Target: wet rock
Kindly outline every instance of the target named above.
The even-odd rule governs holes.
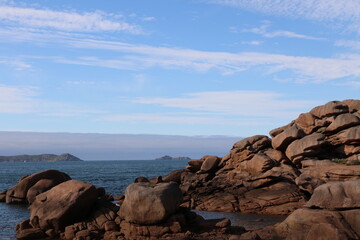
[[[45,233],[39,228],[33,228],[29,229],[25,229],[16,234],[16,238],[19,240],[31,240],[42,239],[46,237]]]

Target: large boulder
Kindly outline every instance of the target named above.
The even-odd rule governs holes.
[[[351,144],[360,144],[360,126],[353,126],[355,127],[348,128],[342,131],[337,134],[333,135],[328,138],[328,140],[332,145]]]
[[[199,171],[197,172],[200,173],[207,173],[216,171],[221,160],[222,159],[216,156],[211,156],[207,155],[201,158],[203,159],[199,160],[203,162]]]
[[[53,229],[57,232],[63,230],[68,225],[84,219],[89,215],[94,204],[98,197],[98,193],[96,189],[93,185],[83,182],[75,180],[69,180],[54,187],[48,191],[40,194],[35,199],[35,200],[29,208],[31,214],[30,218],[30,222],[33,228],[40,228],[45,231],[49,229]]]
[[[318,127],[314,124],[317,119],[313,114],[309,113],[303,113],[299,115],[299,117],[295,120],[295,124],[301,128],[304,132],[306,134],[310,134],[314,132],[317,128]]]
[[[298,209],[288,216],[285,221],[275,226],[275,230],[278,236],[277,236],[272,239],[304,240],[310,240],[329,239],[338,240],[359,239],[360,226],[358,218],[360,210],[352,210],[340,212],[334,211],[309,209],[303,208],[305,209]]]
[[[339,101],[333,101],[329,102],[324,105],[318,106],[314,108],[310,111],[311,114],[319,118],[327,117],[332,116],[338,115],[340,114],[349,112],[349,109],[347,105]]]
[[[344,129],[360,124],[360,119],[356,116],[350,113],[348,113],[344,114],[338,115],[326,129],[327,132],[337,132]]]
[[[187,170],[191,172],[196,172],[200,170],[203,163],[203,160],[199,159],[201,160],[192,160],[188,161],[188,165],[186,167]]]
[[[349,99],[347,100],[341,101],[348,106],[349,110],[349,112],[353,113],[357,111],[360,111],[360,100]]]
[[[274,149],[283,150],[292,142],[297,139],[299,139],[305,136],[305,134],[302,129],[297,126],[298,125],[294,125],[290,127],[289,127],[279,134],[272,139],[272,146]]]
[[[18,184],[11,188],[7,190],[6,195],[6,203],[10,204],[15,203],[25,204],[27,202],[31,203],[36,195],[43,192],[48,190],[52,187],[71,179],[67,174],[56,170],[48,170],[41,172],[37,173],[21,178]],[[37,182],[42,181],[39,183]]]
[[[254,135],[256,136],[249,137],[241,140],[235,143],[231,151],[231,153],[235,154],[236,153],[241,151],[248,150],[252,152],[257,152],[262,149],[269,147],[271,147],[271,141],[268,136],[262,135]]]
[[[128,186],[125,192],[125,199],[118,213],[121,218],[128,222],[139,224],[156,224],[164,221],[172,214],[176,212],[182,202],[182,192],[176,183],[172,182],[168,183],[151,184],[147,183],[135,183]]]
[[[261,173],[265,172],[270,169],[277,164],[276,163],[276,162],[268,156],[264,154],[255,154],[250,160],[244,161],[240,163],[240,169],[244,171],[253,174]]]
[[[296,164],[298,164],[306,157],[313,157],[321,154],[322,152],[322,147],[327,143],[323,140],[325,139],[325,135],[320,133],[316,133],[314,134],[308,135],[298,140],[293,141],[287,148],[285,153],[288,158]]]
[[[313,207],[332,210],[339,209],[343,209],[360,208],[360,180],[353,180],[355,181],[335,182],[330,182],[322,185],[316,188],[312,196],[305,206],[309,207]]]

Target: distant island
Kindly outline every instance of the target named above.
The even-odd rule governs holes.
[[[6,156],[0,156],[0,162],[48,162],[67,161],[84,161],[68,153],[66,153],[59,155],[51,154],[31,155],[26,155]]]
[[[157,160],[186,160],[188,161],[192,159],[188,157],[172,157],[168,155],[166,155],[159,158],[154,159]]]

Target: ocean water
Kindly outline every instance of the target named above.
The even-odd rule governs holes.
[[[188,162],[184,161],[147,160],[139,160],[135,161],[93,161],[71,162],[36,162],[0,163],[0,192],[13,186],[17,183],[22,176],[31,174],[49,169],[55,169],[66,173],[73,179],[84,181],[92,184],[98,187],[104,187],[106,192],[115,196],[123,194],[127,185],[131,184],[136,177],[143,176],[148,178],[166,175],[172,171],[184,168]],[[15,224],[30,217],[26,207],[14,205],[8,205],[4,203],[0,203],[0,240],[15,240]],[[217,218],[226,217],[231,219],[233,225],[245,226],[247,228],[256,228],[272,224],[281,221],[284,217],[270,216],[265,216],[253,214],[225,213],[197,212],[206,218]]]

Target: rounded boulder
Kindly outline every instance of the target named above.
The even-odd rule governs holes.
[[[128,186],[125,192],[125,199],[119,211],[120,217],[125,220],[125,221],[142,225],[156,224],[164,221],[171,215],[177,211],[182,201],[182,193],[178,185],[172,181],[168,183],[161,183],[157,184],[145,183],[135,183]]]

